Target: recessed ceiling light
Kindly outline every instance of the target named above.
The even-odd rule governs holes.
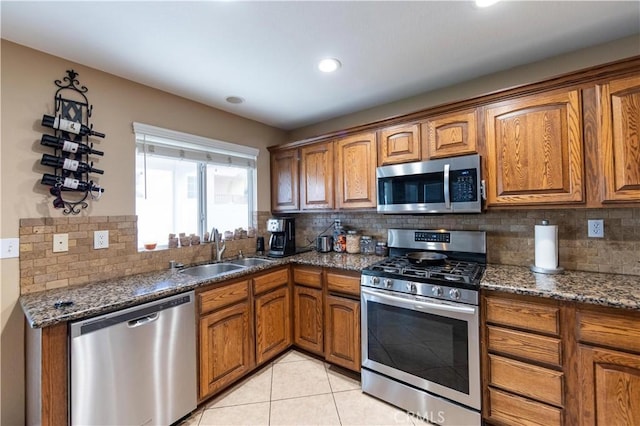
[[[318,65],[318,69],[323,72],[329,73],[335,71],[341,67],[341,62],[338,60],[334,58],[327,58],[322,60],[321,60]]]
[[[244,100],[242,97],[234,96],[230,96],[226,98],[226,100],[227,102],[233,104],[240,104],[244,102]]]
[[[477,7],[487,7],[491,6],[495,4],[501,0],[476,0],[475,2]]]

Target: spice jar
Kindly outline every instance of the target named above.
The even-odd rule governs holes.
[[[360,242],[360,252],[363,254],[372,254],[375,252],[374,239],[370,236],[362,236]]]
[[[387,256],[388,254],[388,250],[387,245],[385,241],[378,241],[375,247],[375,254],[379,256]]]
[[[357,231],[353,230],[348,230],[346,238],[346,249],[347,253],[355,254],[360,253],[360,242],[361,238]]]

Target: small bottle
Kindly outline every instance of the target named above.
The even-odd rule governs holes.
[[[379,256],[386,256],[388,255],[388,251],[387,244],[385,241],[379,241],[376,243],[375,250],[375,254]]]
[[[353,230],[348,230],[346,238],[346,249],[347,253],[356,254],[360,253],[360,242],[361,238],[357,231]]]
[[[53,136],[49,135],[43,135],[40,144],[46,146],[53,148],[59,149],[65,152],[84,154],[94,154],[99,156],[103,156],[105,152],[99,151],[94,149],[88,145],[67,140]]]
[[[57,117],[47,115],[43,115],[42,124],[43,126],[59,130],[84,136],[90,135],[99,137],[104,138],[105,134],[92,130],[91,128],[79,122],[64,119]]]
[[[103,170],[93,168],[90,164],[81,161],[75,160],[68,158],[58,157],[44,153],[42,157],[41,164],[44,165],[59,168],[76,172],[104,174]]]

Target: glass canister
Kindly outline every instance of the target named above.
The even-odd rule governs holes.
[[[387,243],[384,241],[379,241],[376,243],[375,250],[375,254],[379,256],[388,256],[388,252]]]
[[[363,235],[361,238],[360,243],[360,252],[363,254],[374,254],[375,250],[375,241],[372,236],[367,236]]]
[[[346,237],[346,249],[347,253],[355,254],[360,253],[360,246],[361,236],[354,230],[348,230]]]
[[[346,251],[346,233],[343,227],[339,224],[334,225],[333,240],[333,248],[335,252],[342,253]]]

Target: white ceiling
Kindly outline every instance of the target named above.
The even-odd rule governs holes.
[[[483,75],[631,35],[640,33],[640,1],[504,1],[486,9],[479,9],[471,1],[283,1],[213,1],[35,2],[2,0],[1,5],[1,36],[8,40],[283,129],[289,130],[447,86]],[[335,74],[323,74],[316,69],[317,60],[327,56],[339,58],[344,66]],[[229,95],[245,98],[244,104],[234,105],[224,101]]]

